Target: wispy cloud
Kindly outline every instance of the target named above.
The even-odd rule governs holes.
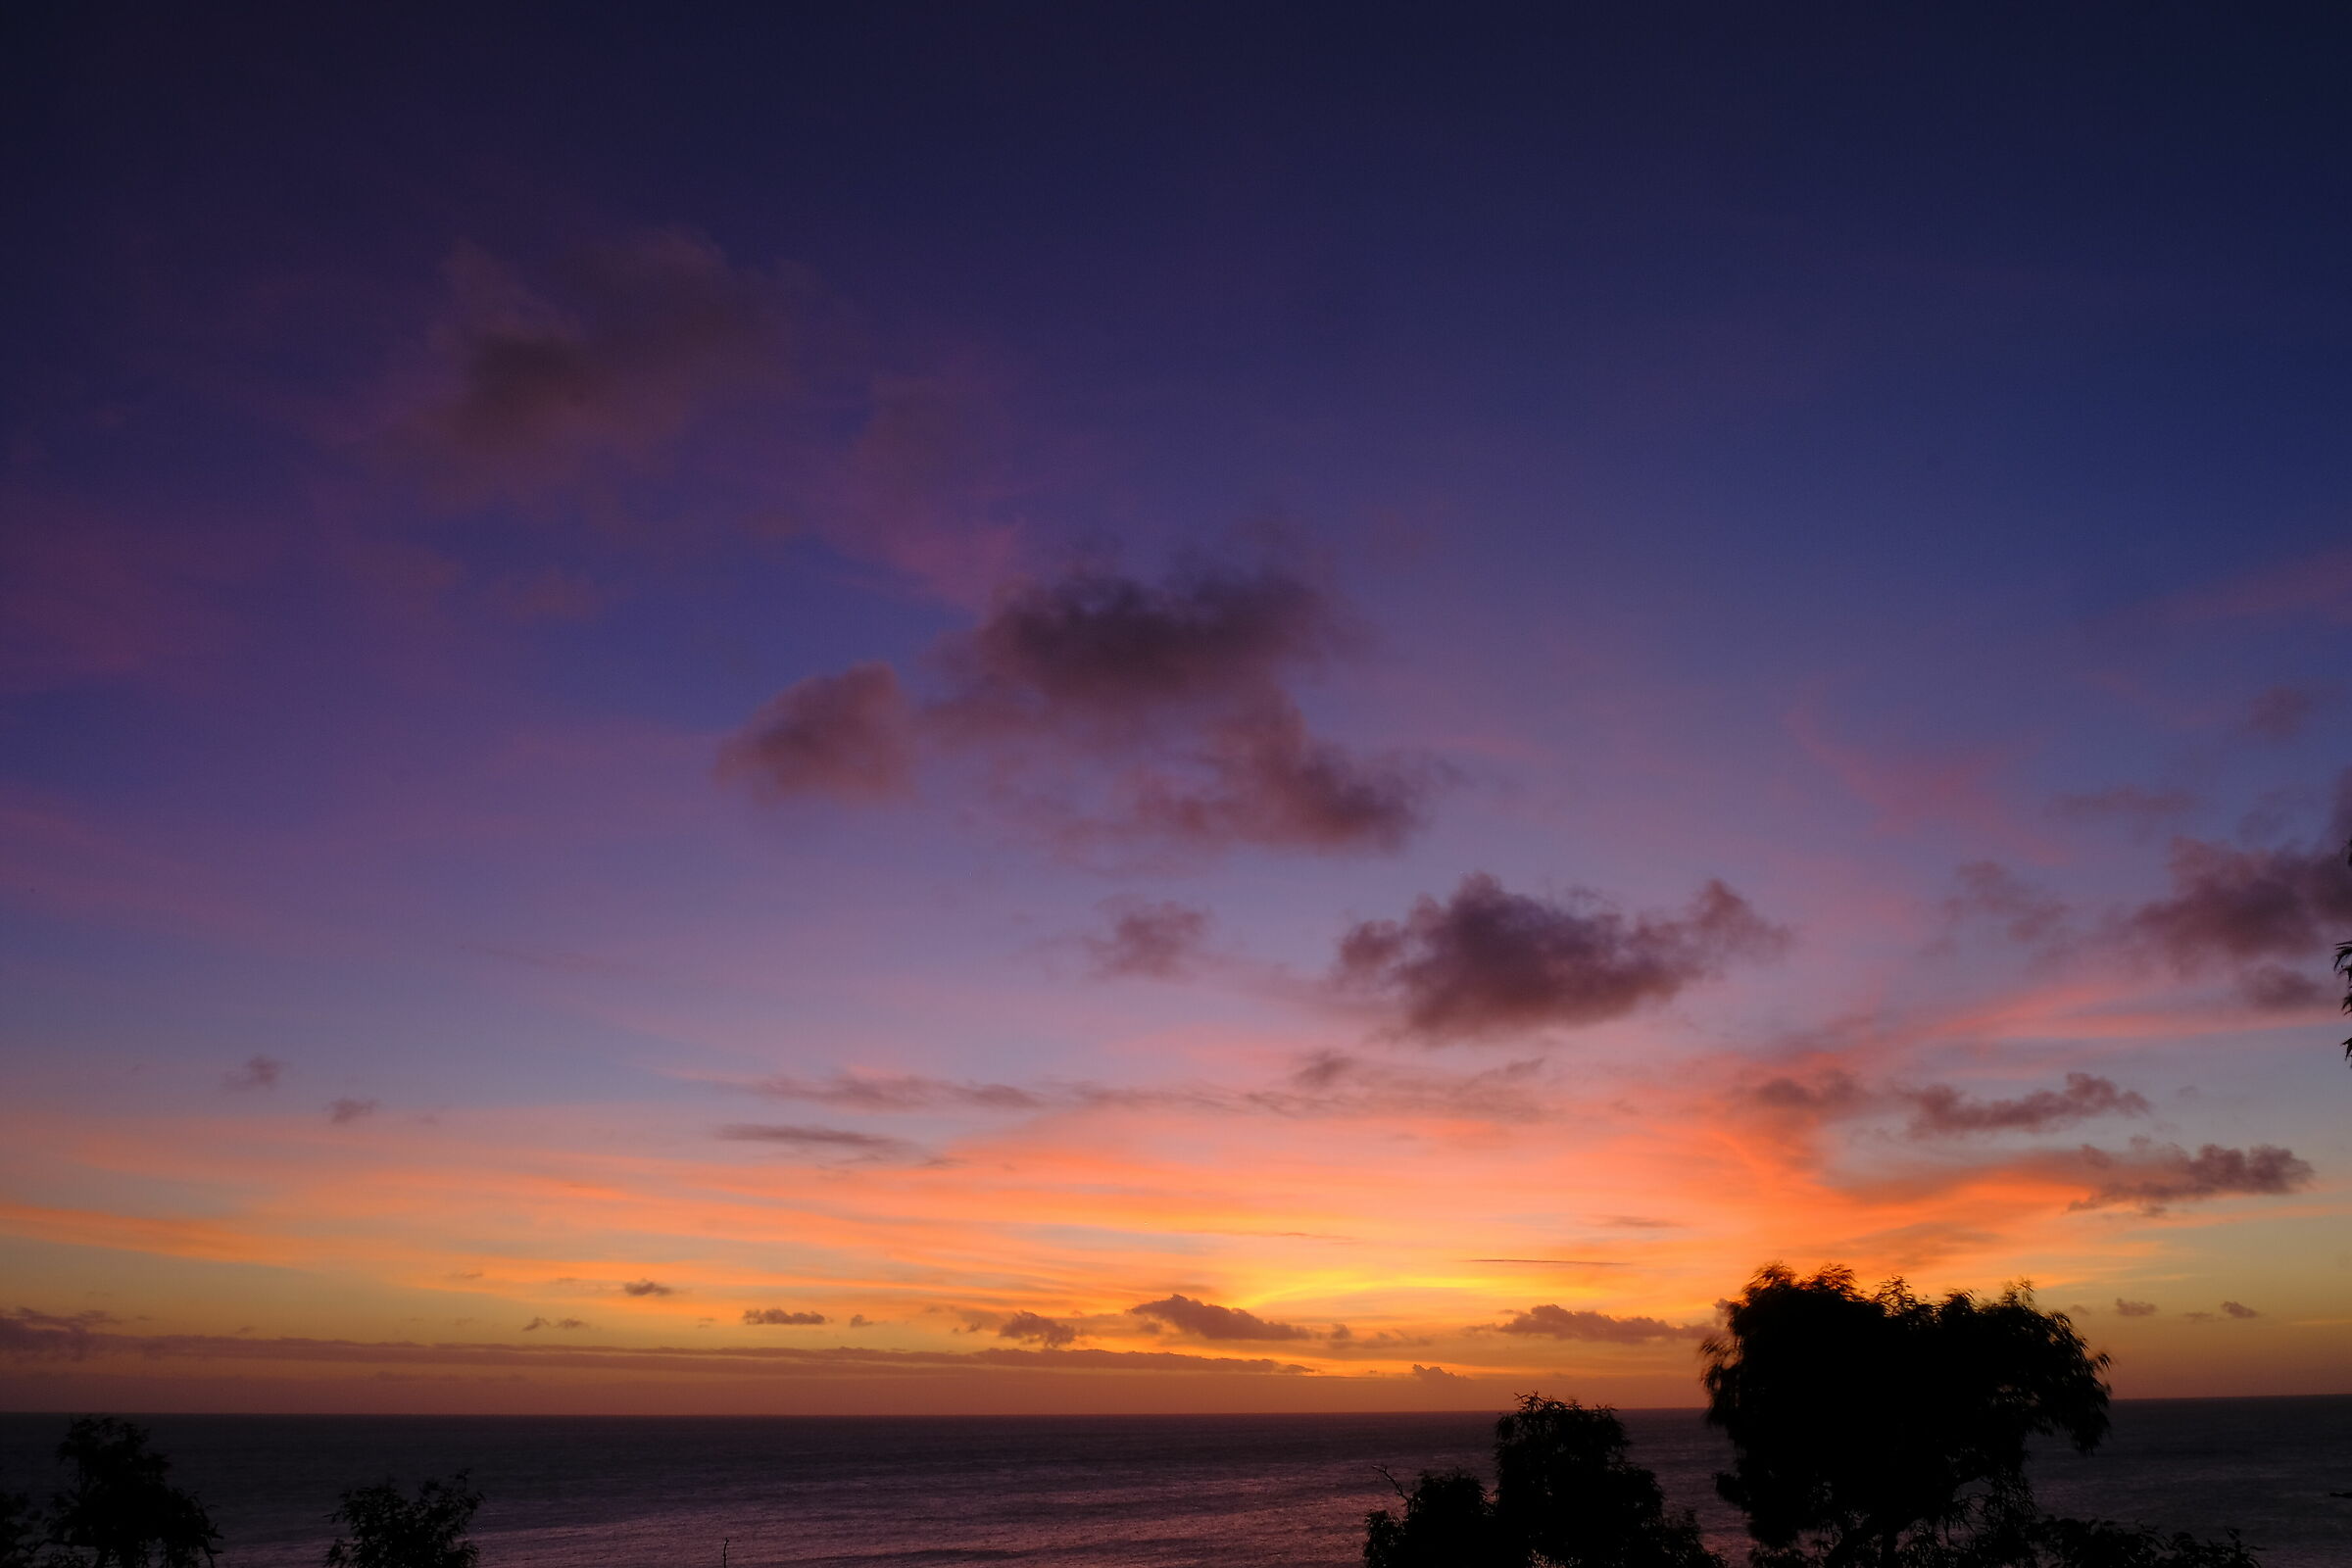
[[[727,1141],[766,1144],[803,1153],[844,1154],[871,1159],[905,1159],[917,1156],[921,1152],[912,1144],[897,1138],[824,1126],[753,1123],[735,1123],[720,1127],[717,1137]]]
[[[1507,1321],[1494,1326],[1496,1331],[1508,1335],[1621,1344],[1702,1337],[1707,1331],[1704,1326],[1676,1325],[1648,1316],[1616,1317],[1595,1311],[1564,1308],[1556,1304],[1541,1304],[1517,1313]]]
[[[247,1059],[241,1066],[223,1075],[222,1088],[233,1091],[269,1090],[275,1087],[286,1071],[287,1063],[266,1054],[255,1054]]]
[[[2107,1115],[2145,1116],[2152,1110],[2147,1100],[2137,1093],[2119,1089],[2111,1080],[2080,1072],[2067,1074],[2064,1090],[2037,1090],[2025,1096],[2003,1100],[1976,1100],[1947,1085],[1932,1085],[1905,1096],[1916,1108],[1908,1129],[1913,1137],[1945,1137],[1998,1131],[2041,1132]]]
[[[1162,1299],[1141,1303],[1128,1309],[1134,1314],[1154,1319],[1195,1338],[1211,1341],[1248,1341],[1270,1342],[1310,1340],[1316,1337],[1313,1331],[1290,1323],[1268,1320],[1247,1310],[1211,1303],[1176,1294]]]
[[[2237,1196],[2282,1196],[2307,1188],[2314,1176],[2313,1166],[2280,1146],[2259,1145],[2243,1150],[2206,1143],[2193,1155],[2178,1146],[2134,1138],[2128,1152],[2119,1154],[2085,1145],[2079,1151],[2078,1163],[2098,1185],[2073,1206],[2082,1209],[2131,1204],[2144,1213],[2159,1213],[2172,1204]]]
[[[1109,921],[1108,930],[1083,939],[1097,976],[1173,979],[1183,973],[1199,954],[1211,925],[1208,912],[1180,903],[1128,901],[1109,904],[1102,908]]]

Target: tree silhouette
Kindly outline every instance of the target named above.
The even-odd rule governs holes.
[[[474,1568],[480,1548],[466,1537],[483,1497],[468,1485],[468,1473],[462,1471],[447,1481],[425,1479],[412,1499],[392,1480],[347,1491],[329,1519],[343,1530],[326,1554],[326,1568]]]
[[[191,1568],[210,1563],[220,1539],[201,1501],[167,1483],[170,1460],[148,1448],[145,1429],[109,1416],[73,1419],[57,1451],[59,1460],[72,1466],[71,1487],[54,1497],[48,1544],[89,1556],[63,1556],[62,1561],[91,1568]]]
[[[1917,1298],[1897,1279],[1864,1296],[1850,1270],[1833,1267],[1803,1280],[1778,1264],[1762,1269],[1730,1309],[1728,1333],[1707,1342],[1708,1421],[1724,1430],[1735,1447],[1735,1470],[1716,1479],[1722,1496],[1746,1511],[1761,1562],[1818,1560],[1829,1568],[1936,1560],[2027,1561],[2034,1513],[2024,1468],[2030,1436],[2062,1435],[2086,1453],[2108,1430],[2105,1356],[2090,1353],[2065,1314],[2038,1311],[2029,1289],[2015,1286],[1988,1304],[1960,1292],[1934,1302]]]
[[[2352,940],[2338,945],[2334,958],[2333,969],[2344,977],[2346,989],[2342,1009],[2352,1015]],[[2348,1038],[2344,1043],[2345,1057],[2348,1065],[2352,1065],[2352,1038]],[[2347,843],[2346,865],[2352,865],[2352,842]]]
[[[1628,1461],[1626,1435],[1613,1410],[1529,1395],[1496,1425],[1494,1494],[1490,1499],[1475,1476],[1460,1472],[1423,1473],[1399,1519],[1383,1508],[1367,1516],[1364,1560],[1368,1568],[1524,1568],[1533,1561],[1572,1568],[1721,1568],[1720,1560],[1704,1547],[1689,1513],[1668,1513],[1653,1473]]]
[[[2261,1568],[2258,1561],[2237,1539],[2233,1531],[2225,1542],[2201,1541],[2183,1532],[2166,1536],[2150,1528],[2055,1518],[2041,1521],[2032,1531],[2033,1554],[2017,1559],[2028,1568]]]

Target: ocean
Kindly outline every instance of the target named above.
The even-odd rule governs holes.
[[[467,1467],[486,1497],[474,1534],[491,1568],[752,1568],[993,1562],[1163,1568],[1345,1568],[1359,1561],[1362,1515],[1392,1498],[1382,1467],[1408,1482],[1422,1468],[1487,1468],[1491,1414],[1165,1416],[1161,1417],[718,1418],[159,1416],[143,1418],[182,1483],[208,1502],[226,1540],[221,1568],[318,1568],[333,1534],[325,1519],[342,1489],[392,1475],[407,1481]],[[2036,1486],[2052,1510],[2213,1533],[2234,1526],[2272,1568],[2345,1568],[2352,1563],[2352,1501],[2328,1494],[2352,1491],[2352,1396],[2117,1402],[2112,1438],[2087,1459],[2064,1450],[2036,1456]],[[1710,1479],[1727,1452],[1693,1410],[1622,1411],[1637,1460],[1656,1470],[1672,1503],[1695,1508],[1715,1544],[1742,1561],[1739,1517],[1715,1498]],[[0,1414],[0,1488],[46,1494],[62,1416]]]

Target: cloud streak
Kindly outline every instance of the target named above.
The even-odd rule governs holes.
[[[1640,1344],[1662,1340],[1702,1337],[1707,1331],[1703,1326],[1675,1325],[1653,1317],[1617,1317],[1592,1310],[1570,1309],[1554,1304],[1541,1304],[1515,1314],[1510,1320],[1494,1326],[1495,1331],[1507,1335],[1612,1344]]]
[[[2150,1103],[2138,1093],[2119,1089],[2111,1080],[2080,1072],[2067,1074],[2064,1090],[2041,1090],[2008,1100],[1972,1100],[1950,1085],[1932,1085],[1907,1096],[1916,1108],[1907,1130],[1915,1138],[1950,1137],[2000,1131],[2042,1132],[2106,1115],[2143,1116],[2151,1113]]]
[[[1128,1308],[1131,1313],[1160,1322],[1199,1340],[1213,1341],[1286,1342],[1315,1339],[1313,1331],[1293,1324],[1264,1319],[1249,1311],[1199,1300],[1179,1294]]]
[[[720,1127],[717,1136],[724,1141],[765,1144],[803,1154],[833,1154],[867,1160],[904,1160],[919,1156],[920,1151],[912,1144],[897,1138],[824,1126],[754,1123],[735,1123]]]
[[[2206,1143],[2193,1155],[2178,1146],[2159,1145],[2148,1139],[2133,1139],[2128,1152],[2119,1154],[2085,1145],[2079,1152],[2079,1163],[2098,1184],[2094,1192],[2071,1205],[2078,1209],[2132,1205],[2146,1214],[2160,1213],[2173,1204],[2240,1196],[2283,1196],[2308,1188],[2315,1174],[2312,1166],[2283,1147],[2259,1144],[2243,1150]]]

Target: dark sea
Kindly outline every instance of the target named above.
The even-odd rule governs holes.
[[[1343,1568],[1358,1562],[1362,1515],[1393,1497],[1380,1474],[1459,1465],[1485,1471],[1492,1416],[1392,1414],[1017,1418],[612,1418],[158,1416],[144,1419],[183,1484],[209,1502],[227,1542],[222,1568],[318,1568],[332,1535],[325,1518],[343,1488],[391,1475],[406,1481],[466,1467],[487,1496],[475,1533],[486,1568],[718,1567],[785,1565],[1011,1564]],[[2063,1449],[2036,1459],[2036,1485],[2052,1510],[2216,1534],[2234,1526],[2273,1568],[2352,1568],[2352,1501],[2328,1494],[2352,1491],[2352,1396],[2118,1402],[2112,1438],[2089,1459]],[[1715,1544],[1742,1561],[1738,1518],[1714,1498],[1710,1478],[1727,1454],[1693,1410],[1622,1411],[1638,1461],[1656,1470],[1672,1503],[1695,1507]],[[0,1414],[0,1488],[46,1494],[61,1416]]]

